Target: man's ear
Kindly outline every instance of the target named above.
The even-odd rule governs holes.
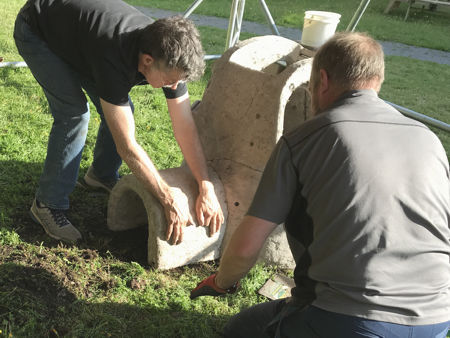
[[[322,94],[327,92],[330,88],[330,84],[328,75],[325,69],[320,69],[320,81],[319,90]]]
[[[142,53],[142,61],[144,65],[145,66],[147,67],[152,65],[154,63],[154,59],[150,54]]]

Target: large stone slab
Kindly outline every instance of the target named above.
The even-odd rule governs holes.
[[[284,111],[288,102],[295,97],[305,98],[305,85],[309,80],[311,65],[311,59],[301,57],[302,47],[296,42],[277,36],[264,36],[243,41],[227,51],[222,57],[215,62],[212,76],[205,91],[201,103],[194,109],[194,115],[207,159],[229,159],[260,171],[262,171],[274,146],[283,133],[284,129]],[[295,114],[304,121],[305,117],[305,108],[309,110],[309,105],[302,105]],[[287,67],[283,67],[276,62],[282,59],[291,62]],[[214,169],[221,175],[219,167]]]
[[[311,70],[310,52],[305,50],[296,42],[278,36],[264,36],[243,41],[227,51],[214,65],[212,76],[200,103],[195,106],[193,112],[207,159],[218,174],[225,188],[229,213],[223,247],[225,247],[237,227],[246,213],[252,200],[265,165],[276,143],[283,134],[292,130],[309,118],[310,112],[310,98],[306,90]],[[270,237],[261,253],[261,260],[279,266],[291,268],[295,266],[282,225],[281,225]],[[280,65],[283,61],[287,67]]]

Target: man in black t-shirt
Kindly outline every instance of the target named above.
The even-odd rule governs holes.
[[[254,264],[265,241],[278,224],[284,223],[296,265],[294,272],[295,287],[291,298],[258,304],[243,311],[232,318],[225,328],[225,337],[321,337],[325,338],[376,337],[444,338],[450,325],[450,176],[447,156],[437,136],[423,124],[405,117],[377,96],[384,78],[384,61],[382,47],[366,34],[346,32],[336,34],[317,51],[312,66],[310,86],[314,117],[280,138],[267,164],[247,215],[233,234],[222,257],[218,271],[200,283],[191,293],[191,298],[204,295],[222,295],[234,291],[236,284]]]
[[[39,223],[51,237],[71,243],[81,238],[81,234],[66,217],[64,211],[69,208],[69,195],[76,184],[81,156],[86,137],[90,113],[85,93],[89,96],[101,117],[101,121],[94,151],[94,160],[83,180],[86,185],[110,191],[119,178],[118,170],[123,159],[145,187],[155,195],[163,205],[168,223],[167,238],[176,244],[182,241],[182,227],[194,223],[185,202],[179,200],[159,174],[148,155],[136,141],[133,113],[134,108],[128,94],[133,86],[147,83],[156,88],[162,88],[165,94],[175,137],[191,170],[199,185],[199,195],[195,206],[199,225],[210,226],[210,234],[215,233],[223,222],[223,214],[208,176],[206,163],[191,112],[188,92],[185,82],[200,77],[204,69],[203,53],[197,30],[189,20],[179,17],[160,19],[155,22],[121,0],[28,0],[17,16],[14,34],[17,48],[46,95],[54,121],[50,134],[46,160],[31,211],[32,218]]]

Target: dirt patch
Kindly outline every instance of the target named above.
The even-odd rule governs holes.
[[[136,290],[140,290],[145,289],[145,287],[149,284],[148,280],[140,278],[133,278],[133,279],[129,281],[128,285],[131,289]]]
[[[29,293],[37,295],[42,298],[47,298],[46,303],[50,304],[55,301],[55,295],[61,295],[70,294],[75,297],[86,298],[92,295],[92,291],[91,287],[94,285],[105,285],[105,288],[115,284],[108,272],[102,269],[97,269],[97,260],[99,256],[97,252],[91,249],[79,250],[74,248],[70,249],[62,247],[41,249],[30,245],[21,244],[14,247],[6,245],[0,246],[0,260],[1,266],[5,273],[0,276],[0,284],[12,286],[16,283],[17,287],[26,289]],[[68,297],[67,303],[76,299],[72,297]],[[66,303],[65,298],[57,300]],[[29,270],[28,275],[22,272]]]
[[[17,327],[23,328],[28,326],[33,328],[44,327],[49,330],[49,336],[63,335],[65,331],[65,325],[60,319],[73,311],[73,307],[77,301],[90,298],[97,292],[106,292],[117,285],[116,280],[108,273],[107,269],[100,268],[102,260],[96,251],[90,249],[80,250],[76,248],[66,248],[61,246],[54,248],[42,248],[26,244],[20,244],[16,246],[4,245],[0,246],[0,321],[5,320]]]
[[[132,261],[137,262],[143,265],[147,265],[147,244],[148,230],[144,227],[121,232],[113,232],[108,229],[106,220],[108,195],[95,193],[83,188],[76,188],[73,194],[71,207],[67,214],[70,221],[79,229],[83,237],[81,241],[76,244],[79,249],[85,249],[82,254],[81,258],[90,260],[100,256],[108,259],[112,256],[121,261],[129,262]],[[28,212],[30,202],[19,207],[15,206],[12,216],[15,225],[13,230],[17,233],[24,242],[34,245],[41,243],[46,248],[59,248],[60,242],[49,237],[44,231],[40,225],[32,221]],[[94,256],[89,257],[90,253]]]
[[[59,306],[65,306],[72,303],[76,300],[76,296],[57,281],[53,275],[44,269],[26,266],[18,265],[14,263],[5,263],[0,268],[1,272],[0,279],[0,293],[9,293],[24,299],[31,298],[36,300],[40,304],[51,312]]]
[[[50,273],[44,269],[35,267],[25,266],[10,262],[0,265],[0,320],[6,321],[14,327],[22,328],[31,327],[35,329],[39,327],[45,328],[44,332],[48,330],[48,336],[53,336],[64,335],[66,330],[62,324],[62,320],[58,320],[62,314],[70,311],[72,305],[76,300],[76,296],[65,287]]]

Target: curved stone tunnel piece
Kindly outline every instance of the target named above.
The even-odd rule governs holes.
[[[165,240],[167,227],[167,223],[162,205],[150,192],[146,190],[137,178],[133,175],[128,175],[121,178],[112,191],[108,203],[108,212],[107,221],[109,229],[115,231],[120,231],[148,225],[148,262],[160,269],[168,269],[188,264],[217,259],[220,255],[221,244],[226,228],[225,223],[215,235],[209,238],[209,227],[194,225],[184,228],[183,241],[177,245],[172,245]],[[160,171],[160,174],[174,192],[182,198],[187,199],[191,214],[196,222],[195,203],[198,193],[198,186],[188,167],[183,166],[179,168],[173,168]],[[215,171],[210,168],[209,175],[226,218],[227,212],[224,188]]]

